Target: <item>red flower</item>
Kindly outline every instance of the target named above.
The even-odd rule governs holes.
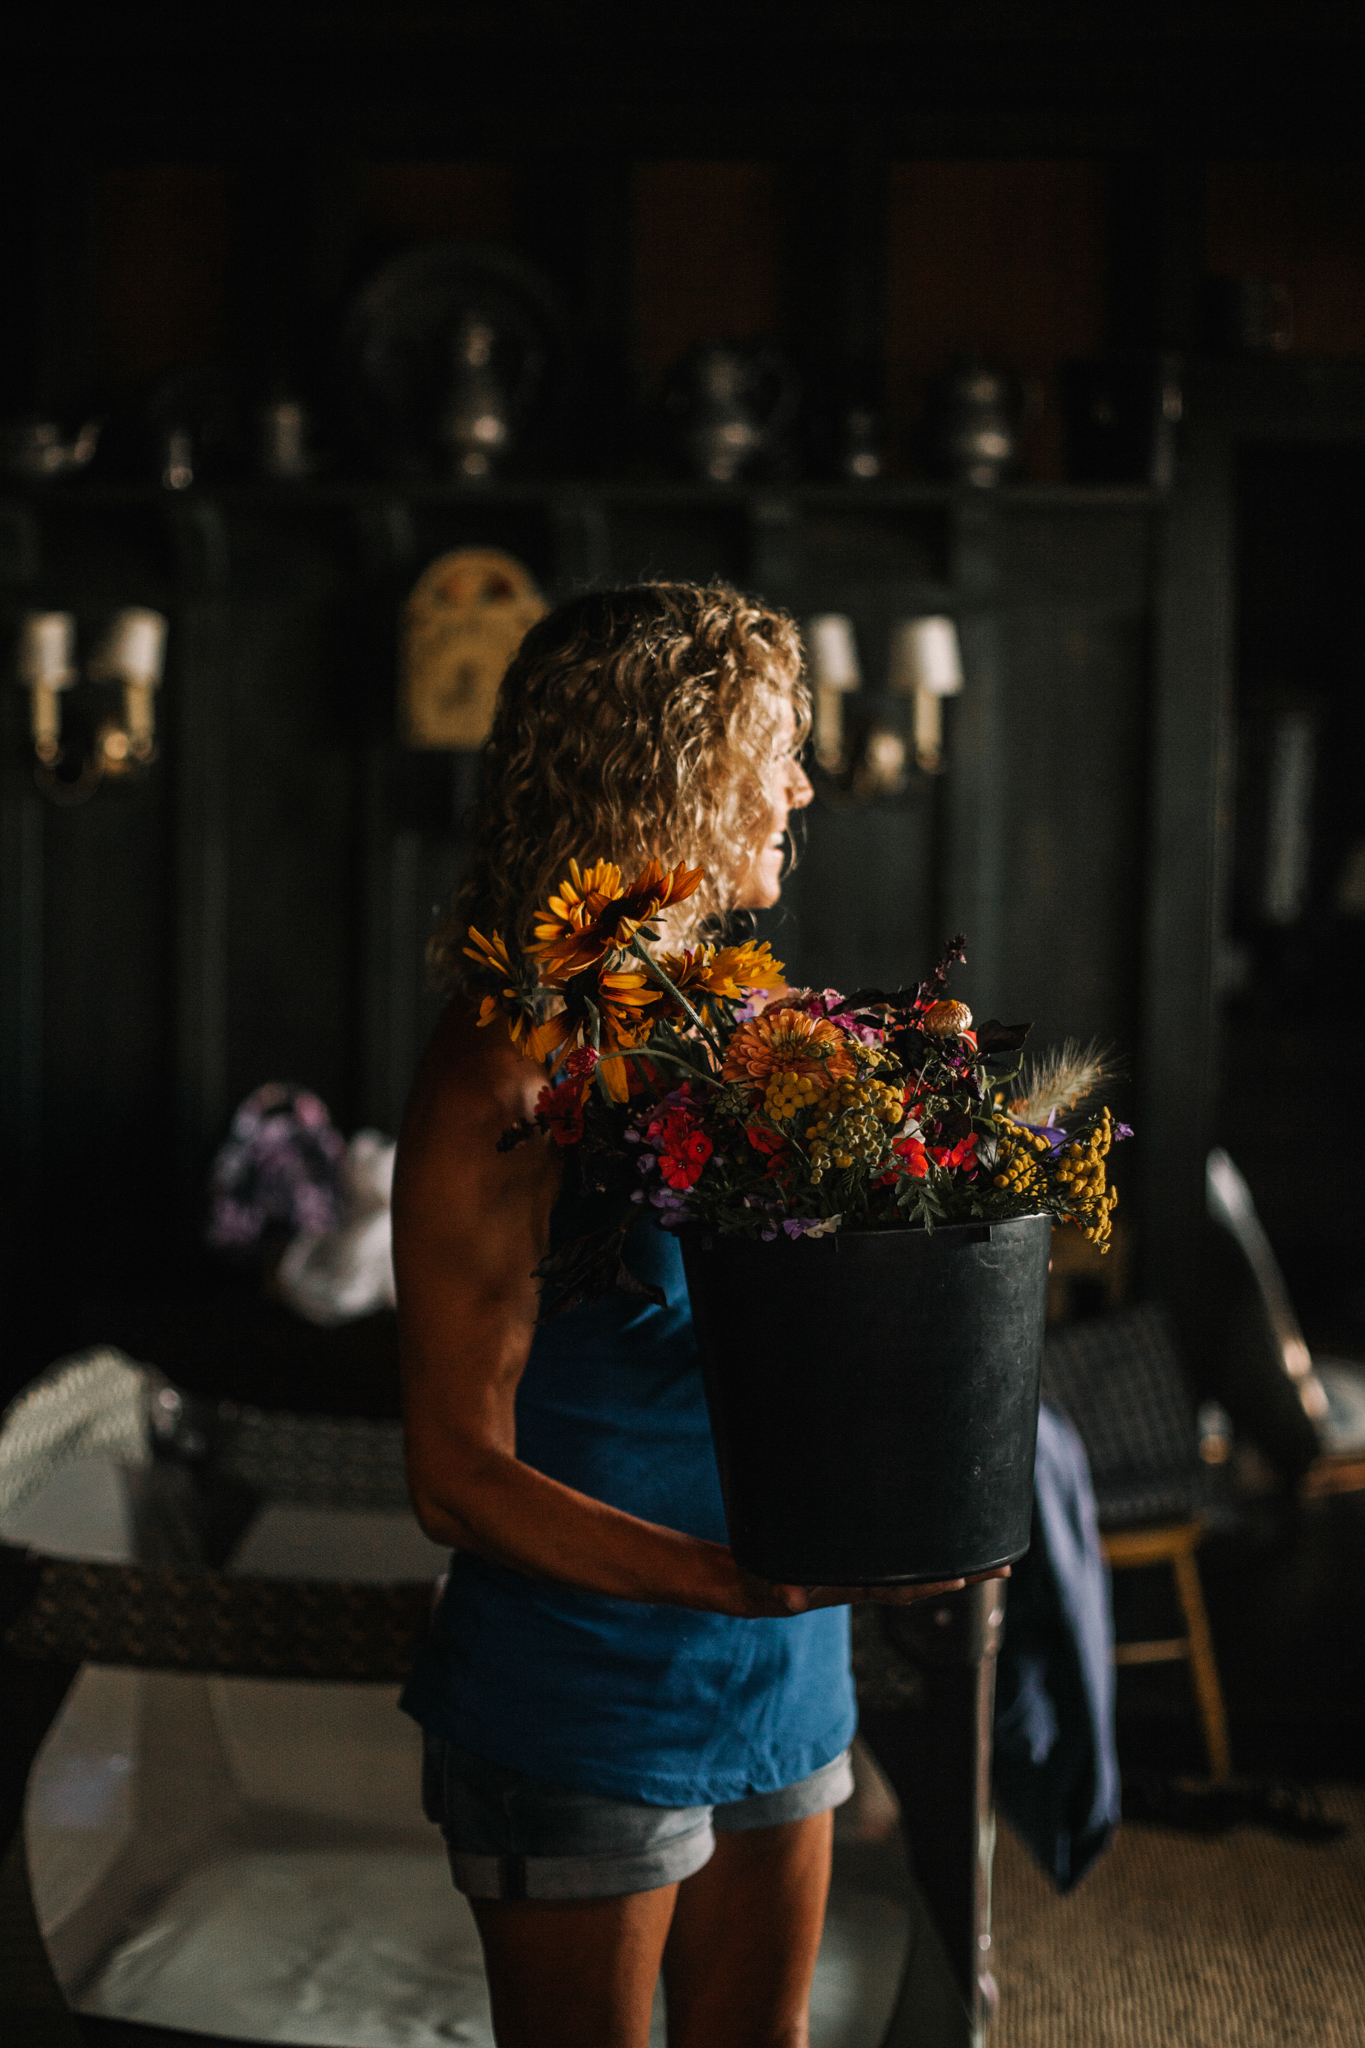
[[[700,1176],[713,1150],[712,1140],[701,1130],[694,1129],[669,1143],[660,1156],[660,1174],[667,1184],[677,1190],[691,1187]]]
[[[902,1162],[900,1171],[914,1178],[925,1178],[928,1170],[926,1149],[919,1137],[907,1136],[897,1141],[893,1147],[894,1152]]]
[[[541,1091],[536,1104],[536,1117],[558,1145],[565,1146],[578,1142],[583,1134],[583,1081],[571,1078],[553,1087],[547,1086]]]
[[[952,1169],[960,1168],[969,1173],[976,1170],[976,1134],[971,1134],[951,1148],[943,1147],[930,1148],[930,1155],[939,1167]]]
[[[763,1153],[776,1154],[785,1150],[787,1142],[780,1132],[761,1125],[751,1125],[746,1127],[746,1136],[751,1146]]]

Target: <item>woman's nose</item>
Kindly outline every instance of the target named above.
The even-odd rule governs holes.
[[[790,767],[786,793],[787,805],[789,809],[805,808],[813,801],[814,789],[800,762],[793,759]]]

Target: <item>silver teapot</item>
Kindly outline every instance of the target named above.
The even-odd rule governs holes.
[[[935,452],[951,480],[978,488],[994,488],[1014,465],[1019,448],[1021,407],[1013,379],[971,354],[958,360],[939,382],[933,406]]]
[[[801,395],[794,371],[775,350],[750,345],[717,341],[699,344],[674,371],[665,395],[665,408],[673,418],[679,450],[696,480],[721,485],[733,483],[777,454]]]

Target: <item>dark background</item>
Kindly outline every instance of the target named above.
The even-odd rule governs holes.
[[[845,985],[917,975],[950,930],[970,935],[960,991],[979,1010],[1034,1017],[1039,1041],[1096,1034],[1123,1056],[1118,1105],[1140,1129],[1119,1171],[1127,1230],[1119,1282],[1198,1302],[1202,1152],[1221,1135],[1248,1169],[1307,1318],[1352,1342],[1362,1206],[1348,1174],[1325,1183],[1359,1041],[1354,989],[1360,927],[1333,909],[1337,870],[1359,832],[1361,457],[1365,412],[1365,178],[1361,29],[1329,8],[1104,9],[973,8],[805,7],[656,11],[284,5],[187,11],[46,9],[9,25],[0,210],[0,414],[105,419],[107,456],[59,485],[0,485],[0,603],[7,633],[33,607],[75,610],[84,647],[119,604],[152,603],[172,620],[158,762],[135,784],[59,810],[34,789],[20,691],[3,691],[3,1235],[14,1385],[90,1324],[87,1301],[221,1298],[200,1249],[205,1171],[237,1100],[269,1077],[315,1086],[342,1127],[396,1127],[414,1059],[434,1015],[421,949],[458,870],[471,763],[404,751],[395,736],[394,649],[398,604],[432,555],[463,542],[511,548],[550,595],[643,573],[729,576],[802,614],[837,606],[855,617],[875,706],[895,617],[946,608],[960,619],[969,687],[949,712],[947,774],[865,804],[824,789],[771,937],[797,977]],[[564,297],[573,338],[556,405],[506,481],[480,491],[384,478],[346,430],[336,359],[343,310],[374,267],[401,250],[449,238],[503,245],[541,267]],[[657,428],[661,383],[690,344],[712,335],[775,341],[801,370],[811,416],[842,393],[868,393],[885,408],[887,475],[861,491],[823,481],[817,441],[798,447],[788,474],[724,491],[682,481]],[[1264,933],[1235,906],[1238,719],[1281,690],[1311,693],[1323,732],[1312,900],[1295,932]],[[250,408],[285,390],[308,400],[329,459],[308,484],[263,483],[231,433],[187,493],[161,491],[136,439],[148,405],[182,372]],[[1172,362],[1186,405],[1173,491],[1143,471],[1082,483],[1066,432],[1066,364]],[[969,347],[1023,380],[1029,404],[1016,472],[998,492],[963,491],[936,474],[928,431],[935,377]],[[1240,355],[1217,326],[1216,280],[1267,278],[1293,297],[1293,341],[1274,355]]]

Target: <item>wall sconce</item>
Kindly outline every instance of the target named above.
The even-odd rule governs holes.
[[[954,621],[943,615],[899,620],[892,629],[889,686],[893,692],[913,698],[913,741],[916,766],[928,773],[940,773],[944,765],[943,750],[942,699],[961,693],[964,681],[959,640]]]
[[[91,733],[87,718],[81,720],[80,762],[75,774],[60,775],[55,771],[69,759],[70,749],[63,743],[61,695],[76,683],[74,616],[65,612],[29,613],[21,626],[17,664],[20,682],[30,695],[30,728],[35,758],[35,779],[41,792],[57,805],[70,806],[86,802],[104,778],[133,774],[155,758],[154,696],[163,674],[167,623],[162,614],[139,606],[121,609],[87,671],[92,680],[122,685],[122,718],[103,717]]]
[[[28,613],[22,624],[17,663],[20,682],[30,693],[30,729],[37,763],[50,770],[61,758],[61,709],[59,696],[77,681],[73,660],[75,641],[75,619],[69,612]]]
[[[121,683],[123,691],[123,721],[103,721],[96,736],[104,775],[122,775],[135,771],[155,758],[155,692],[159,689],[164,669],[167,621],[164,615],[144,607],[131,607],[119,610],[88,668],[95,680]]]
[[[847,766],[844,721],[844,696],[859,689],[861,674],[852,622],[846,615],[835,613],[814,616],[807,624],[810,672],[814,689],[814,755],[821,768],[832,777],[842,774]]]

